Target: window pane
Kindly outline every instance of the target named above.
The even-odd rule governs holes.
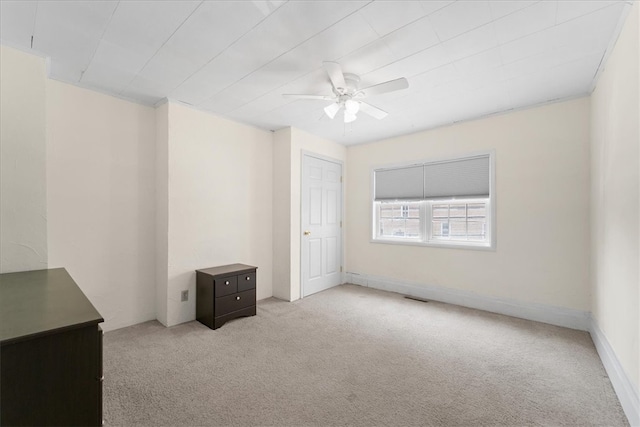
[[[419,237],[420,235],[420,220],[418,219],[407,219],[405,223],[405,236],[408,237]]]
[[[486,236],[486,223],[483,221],[468,221],[468,236],[469,240],[485,240]]]
[[[393,206],[385,203],[380,205],[380,217],[383,218],[392,218],[393,216]]]
[[[447,204],[441,203],[433,203],[431,206],[432,218],[430,235],[432,239],[458,241],[486,241],[487,237],[487,227],[486,220],[487,206],[485,202],[462,203],[461,202]]]
[[[403,219],[396,219],[392,220],[391,225],[390,235],[403,237],[404,235],[405,237],[405,226],[406,221]]]
[[[450,217],[453,218],[465,218],[466,214],[466,204],[453,204],[451,205],[450,206]]]
[[[381,222],[381,236],[390,237],[419,237],[420,223],[419,219],[386,219]]]
[[[448,218],[448,215],[449,205],[435,204],[434,204],[432,208],[432,217],[435,218]]]
[[[467,232],[466,231],[466,222],[463,218],[463,220],[451,220],[450,223],[450,236],[453,238],[457,238],[457,239],[466,237]]]
[[[433,221],[432,222],[432,235],[435,239],[436,238],[448,237],[448,222],[446,221],[439,220],[435,220]]]
[[[485,217],[486,215],[486,205],[483,203],[471,203],[473,204],[468,204],[468,217],[470,218],[481,217]]]
[[[419,202],[378,202],[379,215],[378,232],[378,237],[397,238],[419,238],[421,229],[420,206]]]

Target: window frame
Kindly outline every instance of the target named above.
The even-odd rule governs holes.
[[[369,222],[371,226],[370,242],[375,243],[432,247],[495,251],[497,247],[496,218],[495,164],[495,150],[487,150],[440,158],[434,158],[418,161],[379,165],[371,168],[370,175],[370,201],[371,205]],[[379,204],[384,202],[375,202],[375,171],[380,169],[409,167],[414,165],[460,160],[485,155],[489,156],[489,183],[490,193],[488,198],[441,198],[421,200],[397,200],[398,203],[406,202],[408,203],[419,202],[420,210],[420,238],[415,238],[384,236],[379,236],[378,232],[379,224]],[[432,207],[433,203],[451,204],[480,202],[486,203],[487,221],[487,240],[483,242],[460,240],[433,239],[432,235],[433,231],[431,225]]]

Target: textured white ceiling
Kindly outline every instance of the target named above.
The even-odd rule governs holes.
[[[182,102],[227,118],[269,130],[292,126],[346,145],[370,141],[547,102],[588,94],[632,4],[625,0],[462,1],[12,1],[0,1],[0,36],[2,43],[51,58],[50,77],[153,106],[165,99]],[[409,82],[409,89],[366,99],[370,103],[390,113],[384,120],[376,120],[361,112],[355,122],[345,125],[339,115],[332,121],[322,113],[328,101],[284,99],[283,93],[332,94],[329,80],[322,66],[323,61],[339,61],[344,71],[360,75],[362,87],[405,76]]]

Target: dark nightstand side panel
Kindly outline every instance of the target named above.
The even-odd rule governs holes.
[[[103,384],[104,380],[103,365],[103,332],[102,328],[98,325],[97,344],[98,349],[97,353],[98,362],[97,383],[98,391],[97,414],[97,419],[102,425],[103,419]]]
[[[214,315],[213,311],[214,307],[214,295],[213,278],[209,275],[197,271],[196,284],[196,320],[213,329],[214,321]]]

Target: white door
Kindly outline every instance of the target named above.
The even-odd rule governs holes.
[[[341,284],[342,234],[342,186],[341,182],[342,170],[341,164],[313,157],[309,155],[304,155],[302,169],[302,243],[301,258],[302,288],[301,293],[304,297],[337,285]]]

